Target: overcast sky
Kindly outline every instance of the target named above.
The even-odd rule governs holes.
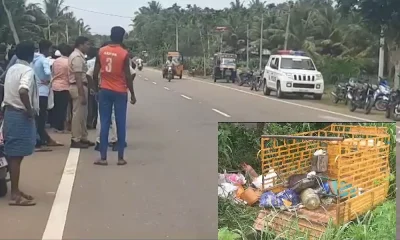
[[[109,34],[111,27],[118,25],[124,27],[128,32],[130,29],[131,19],[128,17],[134,17],[134,12],[142,6],[148,5],[149,0],[64,0],[65,5],[71,6],[70,10],[79,18],[82,18],[91,28],[93,34]],[[170,6],[175,2],[181,6],[185,6],[188,4],[197,5],[200,7],[207,7],[219,9],[229,6],[229,3],[233,0],[177,0],[173,1],[165,0],[158,0],[164,8]],[[90,12],[92,11],[124,16],[126,17],[117,17],[94,13]],[[283,2],[286,0],[269,0],[268,3],[278,3]],[[28,0],[28,2],[38,3],[42,3],[44,0]],[[249,0],[244,0],[245,4],[249,2]],[[87,11],[76,9],[79,8],[87,10]]]

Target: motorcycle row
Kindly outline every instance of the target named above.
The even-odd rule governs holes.
[[[335,90],[331,92],[332,100],[335,103],[344,102],[345,105],[348,105],[350,111],[353,112],[357,109],[361,109],[365,111],[365,114],[369,114],[373,108],[374,110],[385,112],[385,117],[396,121],[400,121],[400,89],[392,89],[389,85],[387,79],[380,78],[379,82],[378,84],[374,84],[355,78],[350,78],[348,82],[335,84]]]
[[[258,91],[263,88],[262,87],[263,81],[262,81],[264,73],[264,71],[258,71],[248,70],[238,74],[237,79],[236,81],[239,86],[246,86],[250,87],[250,90]]]

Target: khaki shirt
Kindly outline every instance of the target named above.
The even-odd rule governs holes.
[[[69,82],[72,84],[76,83],[75,76],[76,73],[82,74],[81,75],[84,83],[87,83],[86,73],[88,70],[84,54],[78,49],[74,48],[76,49],[73,52],[69,57],[68,61],[69,71],[70,72],[69,77]]]

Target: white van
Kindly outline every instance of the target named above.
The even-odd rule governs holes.
[[[314,99],[319,100],[322,98],[324,87],[324,82],[322,74],[317,70],[312,59],[306,56],[304,52],[300,51],[282,50],[276,55],[271,55],[267,64],[265,67],[264,76],[264,90],[263,88],[264,95],[270,95],[270,91],[276,91],[277,98],[283,98],[286,93],[301,95],[313,95]]]

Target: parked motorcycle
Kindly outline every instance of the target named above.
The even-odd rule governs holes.
[[[250,87],[252,86],[253,76],[254,78],[254,72],[251,70],[246,70],[248,71],[241,72],[238,77],[239,77],[238,85],[241,86],[246,85]]]
[[[391,119],[395,121],[400,121],[400,89],[395,89],[397,90],[392,90],[389,96],[389,102],[386,107],[385,116],[387,118]]]
[[[373,97],[374,89],[378,87],[367,83],[356,83],[353,88],[351,88],[346,97],[350,100],[349,109],[353,113],[357,108],[362,109],[366,109],[367,99]]]
[[[332,97],[332,101],[336,104],[340,102],[341,101],[343,101],[346,106],[348,103],[347,93],[354,87],[354,85],[357,81],[358,80],[354,78],[350,78],[348,82],[344,83],[343,82],[341,83],[336,84],[335,91],[332,91],[331,93]]]
[[[374,91],[373,96],[369,96],[367,99],[366,112],[364,113],[369,114],[374,106],[376,110],[381,111],[385,111],[387,107],[389,101],[389,97],[391,90],[388,84],[387,80],[380,78],[379,84],[375,90],[374,88]]]
[[[262,80],[264,71],[261,71],[254,73],[252,79],[251,86],[250,90],[254,90],[257,91],[261,88],[262,88],[263,81]]]

